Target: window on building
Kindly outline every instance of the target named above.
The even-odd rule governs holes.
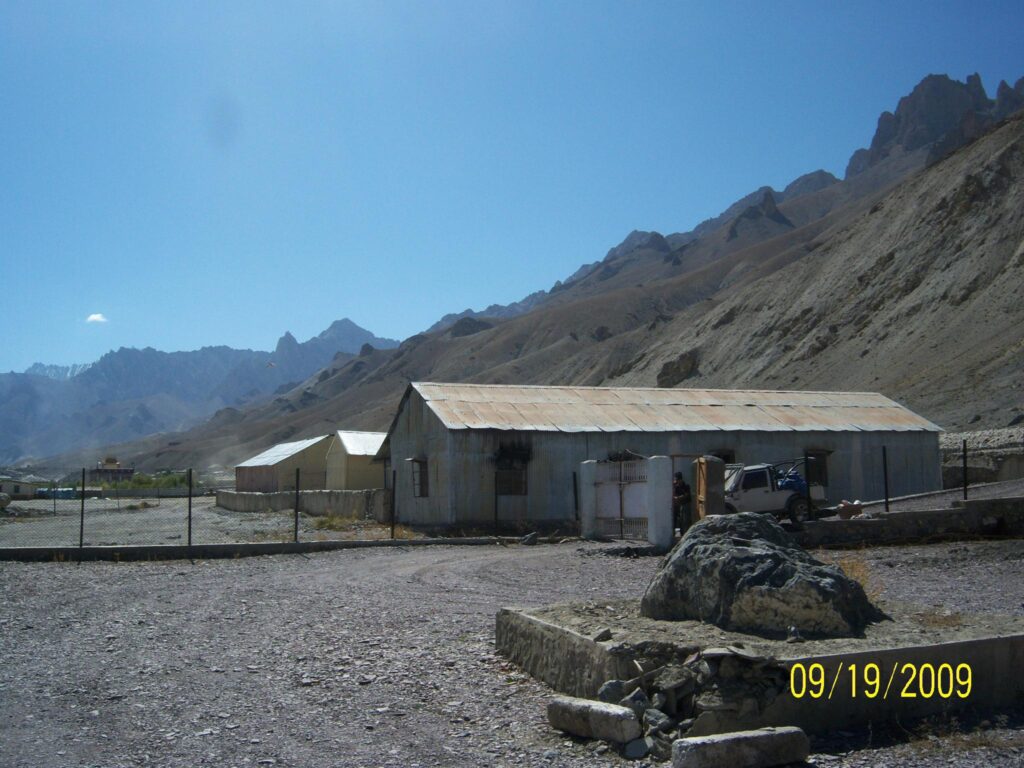
[[[528,445],[502,444],[495,456],[496,473],[495,478],[495,493],[500,496],[518,496],[527,495],[528,489],[528,474],[527,469],[531,456],[531,450]]]
[[[736,455],[734,450],[714,450],[708,454],[720,459],[726,464],[732,464],[736,463]]]
[[[411,461],[412,471],[413,493],[414,497],[429,497],[429,486],[428,463],[426,459],[414,459]]]
[[[16,494],[20,494],[20,485],[14,485],[13,492]]]
[[[527,468],[524,466],[520,468],[515,468],[497,469],[495,478],[496,488],[497,495],[509,495],[514,496],[527,495]]]
[[[761,488],[769,488],[768,471],[763,469],[746,473],[743,478],[742,485],[743,490],[747,490]]]
[[[828,463],[829,451],[819,450],[808,450],[804,452],[807,459],[807,464],[804,474],[808,484],[815,484],[828,487]]]

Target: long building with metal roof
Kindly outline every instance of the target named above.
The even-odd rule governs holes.
[[[575,519],[576,471],[582,461],[627,454],[672,456],[675,469],[687,472],[696,456],[713,454],[727,461],[750,464],[813,455],[816,479],[825,481],[831,501],[880,498],[883,493],[882,447],[886,447],[891,496],[939,489],[941,484],[938,426],[883,395],[874,393],[457,384],[410,383],[378,455],[386,460],[389,484],[394,486],[398,520],[412,524],[433,525],[558,523]]]

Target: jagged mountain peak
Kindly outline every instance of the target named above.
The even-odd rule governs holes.
[[[620,244],[610,249],[605,258],[606,262],[626,255],[634,251],[643,249],[664,252],[668,252],[673,249],[664,236],[655,231],[633,230]]]
[[[966,78],[966,82],[957,81],[944,74],[931,74],[922,79],[909,94],[900,99],[894,112],[885,111],[879,117],[876,130],[869,148],[856,150],[851,157],[846,170],[846,179],[858,175],[894,154],[913,152],[921,148],[940,146],[942,151],[932,156],[931,161],[985,132],[995,120],[1001,119],[1020,108],[1024,103],[1018,104],[1004,88],[1003,106],[989,98],[979,75],[975,73]]]

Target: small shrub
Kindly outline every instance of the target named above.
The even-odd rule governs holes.
[[[346,530],[352,527],[356,521],[355,516],[348,516],[333,514],[329,514],[323,516],[312,518],[312,527],[317,530],[334,530],[332,531]]]

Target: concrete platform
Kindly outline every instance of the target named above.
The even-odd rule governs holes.
[[[637,600],[551,606],[537,609],[503,608],[497,616],[496,637],[499,652],[554,689],[572,696],[595,698],[598,689],[607,679],[629,679],[667,664],[681,664],[706,650],[711,658],[734,653],[738,662],[753,659],[767,671],[765,677],[788,681],[766,706],[728,708],[700,715],[689,736],[770,726],[795,725],[814,735],[838,729],[853,729],[894,718],[911,719],[968,707],[990,710],[1016,703],[1024,696],[1024,618],[989,615],[970,616],[943,614],[907,605],[879,604],[894,619],[869,626],[863,638],[812,640],[793,644],[724,630],[694,621],[656,621],[639,616]],[[820,664],[824,687],[819,698],[809,694],[816,686],[797,699],[788,685],[793,665]],[[946,695],[921,670],[924,664],[937,672],[945,663],[951,667],[942,673]],[[867,664],[877,665],[879,681],[874,697],[863,675]],[[970,665],[970,692],[955,677],[959,665]],[[858,684],[852,688],[851,665]]]

